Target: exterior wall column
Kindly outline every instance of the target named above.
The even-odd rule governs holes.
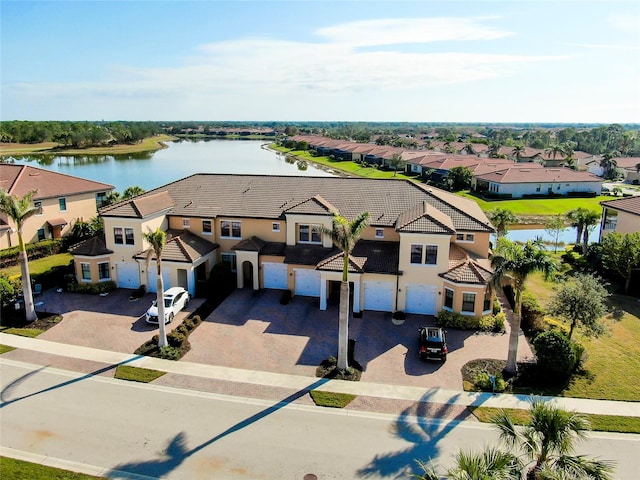
[[[353,298],[353,313],[360,313],[360,291],[361,275],[353,275],[353,283],[354,287]]]
[[[320,310],[326,310],[327,308],[327,284],[328,280],[321,274],[320,293]]]

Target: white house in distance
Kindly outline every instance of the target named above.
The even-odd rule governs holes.
[[[520,165],[476,175],[475,180],[472,184],[472,188],[479,191],[485,191],[502,196],[509,196],[513,198],[521,198],[525,196],[548,195],[581,196],[590,194],[599,195],[602,187],[602,179],[588,172],[576,171],[566,167],[550,168],[532,168]]]
[[[106,227],[104,245],[98,239],[75,250],[78,281],[96,282],[106,280],[99,275],[106,272],[120,287],[135,288],[144,283],[151,291],[155,286],[155,262],[147,267],[143,252],[149,247],[141,234],[159,227],[168,232],[169,240],[163,256],[163,272],[166,287],[181,286],[194,294],[196,282],[206,278],[216,262],[227,262],[235,273],[238,288],[291,290],[294,295],[317,297],[321,309],[327,308],[327,299],[339,289],[343,265],[343,254],[332,243],[330,237],[321,234],[317,226],[331,227],[334,211],[351,220],[364,211],[370,212],[370,222],[349,259],[353,295],[353,310],[401,311],[432,315],[443,309],[479,316],[491,311],[492,294],[489,243],[493,227],[475,202],[438,189],[403,180],[394,181],[356,178],[196,174],[100,210]]]

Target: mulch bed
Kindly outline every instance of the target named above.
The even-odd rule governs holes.
[[[26,322],[24,312],[6,309],[8,310],[3,310],[0,324],[3,328],[26,328],[46,330],[58,324],[62,319],[61,315],[44,312],[36,312],[38,318],[32,322]]]

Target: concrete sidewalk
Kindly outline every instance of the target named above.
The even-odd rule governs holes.
[[[181,376],[257,385],[267,387],[306,390],[319,381],[316,377],[311,377],[240,369],[168,360],[65,344],[38,339],[0,333],[0,343],[6,345],[40,354],[47,354],[112,365],[122,364],[158,370]],[[529,397],[521,395],[478,393],[440,389],[428,389],[410,386],[403,386],[364,382],[351,382],[339,380],[328,380],[313,389],[386,399],[452,405],[528,409]],[[566,409],[584,413],[640,417],[640,403],[634,402],[612,401],[559,397],[542,397]],[[180,382],[176,382],[176,386],[180,387]]]

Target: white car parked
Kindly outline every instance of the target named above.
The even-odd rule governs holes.
[[[164,293],[164,306],[165,324],[171,322],[177,313],[183,309],[189,303],[190,297],[188,292],[183,287],[173,287],[168,289]],[[153,324],[158,324],[158,309],[156,301],[155,299],[146,313],[146,322]]]

